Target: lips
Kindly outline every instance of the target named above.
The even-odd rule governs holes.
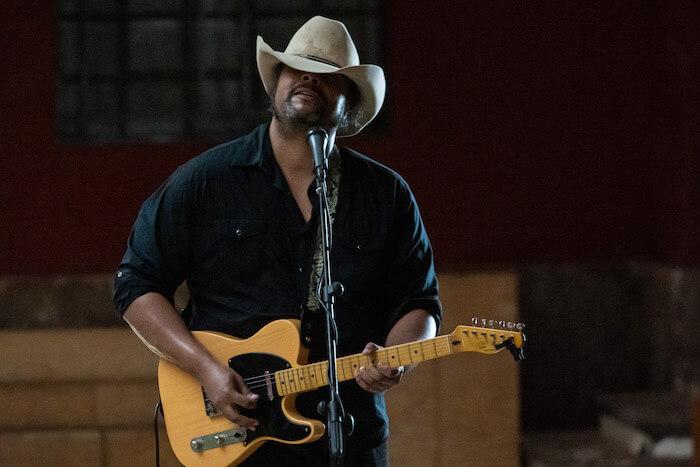
[[[303,95],[309,97],[316,100],[321,103],[325,102],[319,93],[307,87],[300,86],[294,89],[292,95]]]

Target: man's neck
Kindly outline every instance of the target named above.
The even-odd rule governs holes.
[[[303,129],[295,130],[291,130],[283,127],[277,119],[273,117],[270,127],[269,133],[273,154],[289,183],[293,180],[308,181],[314,176],[313,167],[313,157],[307,141],[307,130]],[[328,134],[328,145],[334,145],[336,130],[332,129]]]

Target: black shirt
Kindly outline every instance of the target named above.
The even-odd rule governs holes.
[[[175,289],[186,280],[191,298],[184,316],[190,330],[212,330],[247,338],[269,322],[281,318],[300,318],[307,301],[317,226],[317,202],[312,186],[308,189],[314,212],[309,223],[304,220],[272,153],[267,123],[247,135],[212,149],[184,164],[143,204],[130,235],[126,252],[116,275],[114,301],[116,309],[123,314],[134,299],[148,292],[157,292],[172,300]],[[347,291],[336,301],[336,317],[339,330],[338,355],[360,353],[368,341],[382,345],[391,327],[407,312],[417,308],[426,309],[440,323],[441,310],[432,252],[414,197],[405,181],[394,171],[350,149],[341,148],[341,182],[333,229],[332,268],[333,279],[342,283]],[[356,416],[358,442],[375,445],[387,436],[384,397],[363,391],[353,380],[340,385],[345,408]],[[311,359],[323,359],[325,343],[321,338],[311,342]]]

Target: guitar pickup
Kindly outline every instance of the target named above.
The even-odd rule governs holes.
[[[190,443],[191,449],[195,452],[202,452],[208,450],[233,444],[241,443],[245,442],[247,435],[246,428],[240,427],[239,428],[193,438]]]

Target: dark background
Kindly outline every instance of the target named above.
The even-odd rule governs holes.
[[[388,2],[385,68],[388,80],[389,111],[383,127],[348,142],[398,170],[410,182],[420,203],[440,267],[469,264],[626,259],[632,258],[682,264],[699,263],[697,208],[698,99],[695,91],[697,8],[693,2],[593,2],[439,2]],[[2,38],[2,206],[0,274],[113,271],[119,259],[132,221],[142,200],[177,166],[207,147],[207,143],[74,145],[59,143],[56,133],[56,16],[53,2],[5,2],[0,27]]]

